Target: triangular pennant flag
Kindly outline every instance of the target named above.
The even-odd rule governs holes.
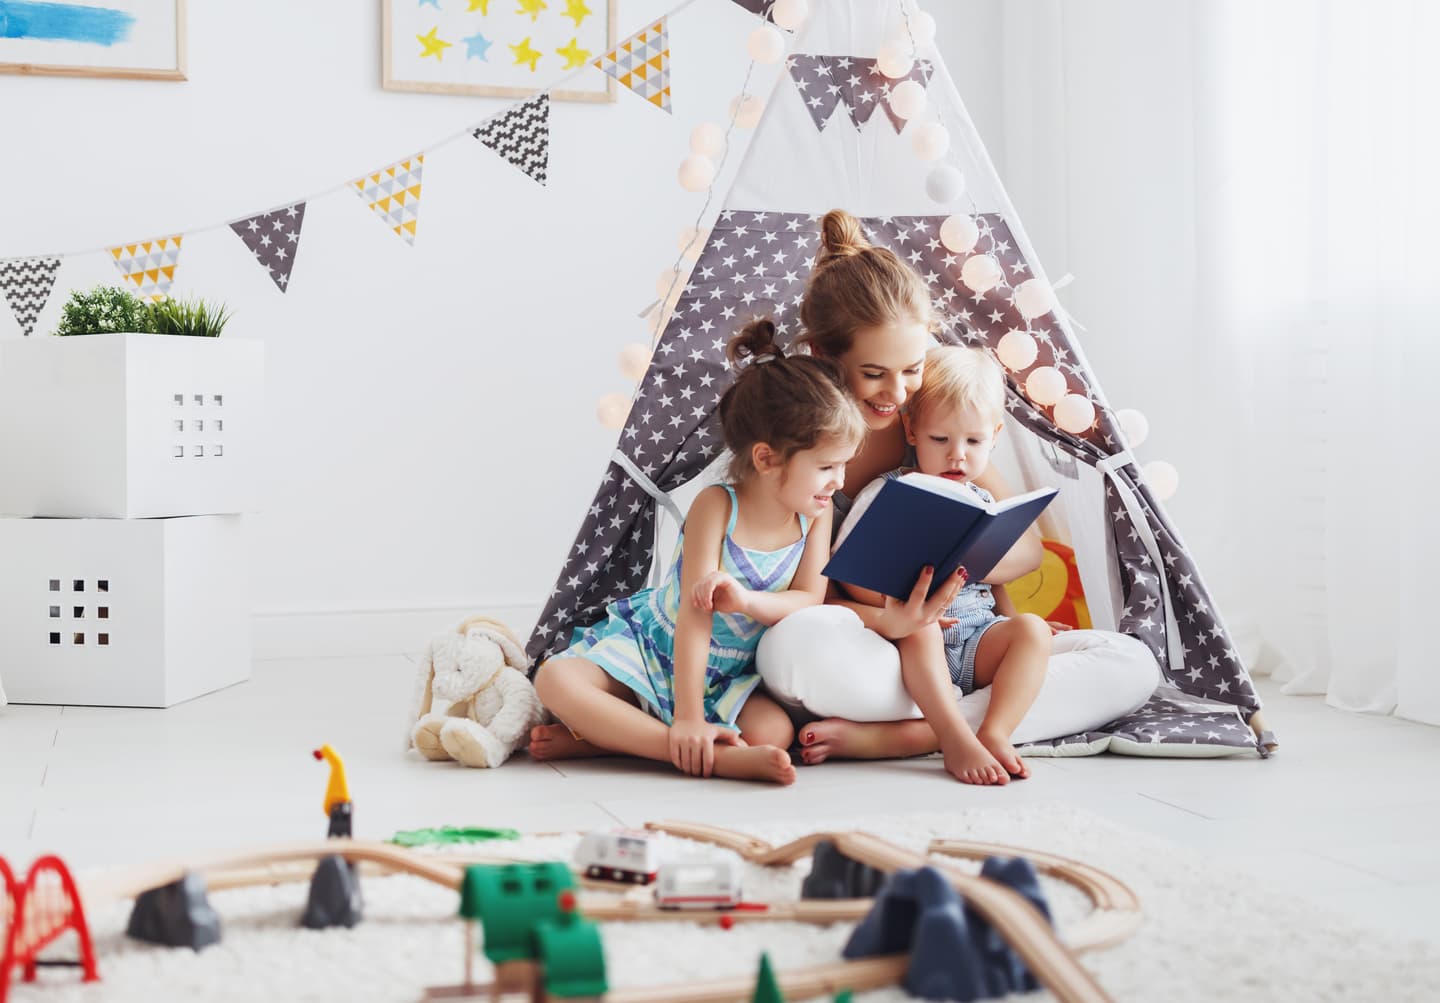
[[[667,21],[664,17],[632,36],[615,49],[594,61],[593,65],[617,80],[623,85],[665,112],[670,113],[670,58]]]
[[[850,60],[840,57],[834,58],[820,55],[794,54],[788,61],[788,69],[798,91],[817,128],[823,129],[840,101],[843,88],[840,80],[851,71],[849,66],[839,67],[839,61],[850,65]]]
[[[516,106],[488,120],[472,132],[475,137],[543,186],[547,183],[549,123],[550,104],[548,92],[543,92],[537,97]]]
[[[774,0],[733,0],[733,2],[750,12],[764,17],[768,20],[773,20],[769,10]]]
[[[840,88],[838,93],[857,129],[870,120],[877,107],[883,108],[897,133],[903,130],[906,121],[895,114],[889,103],[890,90],[902,80],[915,80],[928,87],[933,65],[929,60],[919,60],[904,78],[893,80],[880,71],[875,58],[850,57],[828,57],[831,67],[832,83]]]
[[[874,80],[878,77],[882,82],[880,104],[898,134],[904,130],[906,122],[891,107],[889,99],[891,88],[903,81],[889,79],[879,75],[877,70],[877,75],[870,78]],[[932,70],[932,63],[928,60],[918,60],[903,80],[916,80],[924,87],[928,88]]]
[[[422,152],[354,180],[351,184],[358,195],[394,232],[409,244],[413,245],[418,221],[424,157]],[[396,187],[409,191],[412,197],[402,200],[393,198]]]
[[[28,336],[32,333],[35,321],[45,305],[52,290],[60,262],[60,258],[32,258],[0,261],[0,284],[24,336]]]
[[[298,202],[287,207],[234,221],[230,225],[268,274],[282,293],[286,292],[298,247],[306,203]]]
[[[112,258],[126,280],[135,286],[140,296],[154,300],[166,299],[172,283],[183,238],[181,234],[169,237],[109,248]]]

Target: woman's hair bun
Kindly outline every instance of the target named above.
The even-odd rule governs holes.
[[[822,220],[821,229],[822,254],[818,257],[821,262],[833,258],[844,257],[860,253],[871,245],[864,235],[859,222],[855,217],[845,210],[835,209],[826,213]]]

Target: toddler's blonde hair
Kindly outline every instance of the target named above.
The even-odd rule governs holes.
[[[987,351],[955,344],[931,348],[926,355],[921,386],[907,399],[906,410],[913,421],[930,408],[963,405],[973,406],[984,420],[999,424],[1004,416],[1006,390],[1003,370]]]

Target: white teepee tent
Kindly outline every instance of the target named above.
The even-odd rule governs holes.
[[[655,515],[662,504],[678,516],[668,495],[701,473],[720,450],[715,407],[730,378],[722,351],[731,334],[754,316],[772,316],[787,339],[799,334],[798,307],[818,246],[819,215],[839,206],[860,217],[873,242],[891,247],[927,280],[948,339],[996,348],[1007,332],[1028,332],[1039,351],[1033,362],[1008,374],[1013,451],[1010,482],[1060,488],[1059,532],[1068,536],[1094,625],[1134,635],[1154,650],[1167,680],[1145,708],[1099,732],[1055,741],[1069,752],[1081,746],[1184,756],[1266,749],[1258,697],[1192,560],[1139,471],[1064,314],[1020,309],[1015,289],[1044,273],[939,55],[923,46],[908,76],[927,91],[926,112],[908,124],[892,112],[887,97],[894,83],[875,66],[880,44],[906,30],[905,4],[812,0],[813,13],[801,30],[712,233],[660,338],[616,450],[527,648],[536,661],[567,646],[574,629],[602,618],[606,603],[643,587],[654,560]],[[1058,428],[1053,411],[1027,394],[1028,374],[1048,365],[1063,379],[1066,392],[1089,401],[1097,416],[1089,429],[1076,435]],[[923,162],[913,148],[914,133],[925,122],[939,122],[950,136],[949,152],[939,161]],[[955,252],[941,240],[941,226],[954,214],[970,216],[980,232],[973,248]],[[959,170],[965,180],[964,194],[942,206],[926,190],[940,164]],[[1000,268],[993,287],[981,279],[988,255]]]

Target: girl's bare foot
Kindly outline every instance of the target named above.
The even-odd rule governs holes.
[[[1025,779],[1029,777],[1028,767],[1021,756],[1016,751],[1010,741],[1008,735],[987,730],[983,725],[975,734],[979,741],[994,757],[997,762],[1011,776],[1017,779]]]
[[[833,757],[863,759],[896,758],[926,754],[936,751],[937,745],[934,733],[924,720],[896,722],[856,722],[838,718],[830,718],[802,726],[798,735],[802,759],[808,765],[815,765]]]
[[[787,751],[771,746],[749,746],[725,748],[717,745],[715,751],[714,775],[734,779],[765,781],[786,785],[794,783],[796,779],[796,772]]]
[[[1009,782],[1009,775],[1001,764],[978,738],[967,730],[965,734],[958,736],[943,749],[945,770],[962,783],[981,785],[1003,785]]]
[[[573,735],[568,728],[561,724],[542,724],[532,728],[530,734],[529,754],[532,759],[543,761],[590,757],[608,755],[609,753]]]

